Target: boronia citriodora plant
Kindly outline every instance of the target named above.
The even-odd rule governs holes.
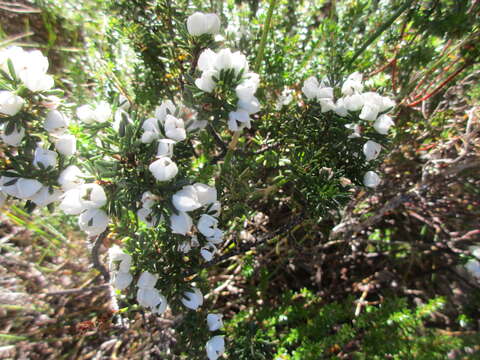
[[[262,107],[281,112],[284,107],[309,121],[341,123],[340,141],[344,141],[351,165],[363,169],[363,185],[374,189],[381,180],[374,170],[382,145],[374,140],[384,138],[394,121],[386,114],[395,106],[392,101],[374,92],[364,92],[361,73],[350,74],[340,85],[310,77],[302,85],[303,100],[287,87],[274,106],[265,107],[256,96],[262,77],[251,69],[246,54],[223,46],[222,25],[218,15],[196,12],[189,16],[179,33],[190,46],[191,60],[179,87],[180,91],[172,98],[159,99],[158,105],[148,114],[143,113],[126,94],[119,93],[112,102],[100,101],[76,106],[74,112],[61,98],[62,92],[54,88],[54,79],[47,74],[48,61],[39,50],[27,51],[15,46],[0,50],[0,117],[5,160],[0,179],[2,204],[8,196],[24,202],[29,211],[46,206],[52,210],[55,205],[66,214],[78,216],[78,227],[90,237],[94,250],[108,234],[119,241],[108,250],[108,270],[96,263],[111,286],[114,306],[142,307],[160,316],[169,308],[174,313],[185,313],[184,320],[190,322],[191,343],[204,343],[208,359],[218,359],[225,351],[225,341],[222,332],[222,314],[202,310],[208,284],[203,270],[218,255],[226,236],[221,224],[227,225],[231,219],[222,218],[221,194],[225,191],[215,181],[228,167],[215,167],[218,173],[202,172],[201,157],[205,163],[218,157],[218,147],[227,166],[243,131],[262,119]],[[259,69],[266,38],[267,26],[256,61],[255,70]],[[378,133],[364,141],[361,132],[371,133],[371,127]],[[201,144],[206,134],[212,139],[210,143]],[[346,174],[340,181],[349,181]]]

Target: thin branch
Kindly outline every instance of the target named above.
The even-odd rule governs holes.
[[[92,260],[94,268],[98,270],[102,275],[105,281],[108,282],[110,281],[110,275],[108,271],[104,265],[101,262],[99,258],[99,251],[102,244],[107,234],[107,231],[104,231],[104,232],[97,236],[93,241],[93,246],[91,252]]]

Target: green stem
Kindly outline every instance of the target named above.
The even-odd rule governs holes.
[[[403,6],[402,6],[382,25],[378,29],[363,45],[360,49],[356,51],[351,60],[347,63],[347,67],[351,66],[354,62],[367,48],[370,45],[387,29],[388,29],[399,16],[410,7],[411,3],[410,1],[406,1]]]
[[[258,51],[254,66],[254,71],[258,73],[261,63],[263,59],[265,46],[269,31],[274,8],[276,4],[276,0],[270,0],[269,7],[266,20],[262,34],[261,40]]]

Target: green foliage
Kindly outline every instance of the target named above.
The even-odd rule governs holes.
[[[335,302],[326,304],[305,288],[299,293],[288,292],[281,297],[281,302],[274,306],[263,306],[255,311],[242,311],[229,322],[227,327],[230,343],[229,355],[238,359],[340,359],[340,353],[349,355],[354,359],[383,359],[387,356],[392,359],[445,359],[450,351],[478,341],[478,337],[457,337],[442,334],[428,325],[429,318],[436,311],[442,308],[444,301],[440,298],[432,299],[426,304],[413,308],[408,305],[404,298],[388,297],[378,306],[367,305],[359,316],[355,316],[356,302],[352,297],[342,302]],[[474,359],[478,353],[464,358]]]

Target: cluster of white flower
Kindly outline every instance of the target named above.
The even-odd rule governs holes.
[[[158,279],[158,276],[147,272],[143,272],[139,278],[137,284],[138,289],[137,294],[137,300],[140,305],[149,308],[154,314],[160,315],[164,313],[166,309],[168,304],[166,298],[154,287]]]
[[[26,88],[33,92],[40,92],[48,90],[52,88],[54,84],[53,76],[47,74],[49,63],[47,58],[38,50],[28,51],[23,50],[21,47],[12,46],[0,51],[0,68],[7,74],[13,75],[17,79],[19,79]],[[11,69],[13,70],[14,74],[11,74]]]
[[[334,96],[334,89],[328,85],[325,81],[318,82],[316,78],[312,76],[305,81],[302,90],[305,95],[308,99],[316,99],[320,104],[322,113],[330,111],[334,112],[339,116],[346,117],[352,112],[359,112],[358,117],[362,120],[373,122],[373,126],[376,131],[383,135],[388,134],[388,130],[394,123],[392,119],[386,114],[396,105],[393,101],[374,92],[363,92],[362,76],[358,71],[349,76],[342,85],[341,92],[343,96],[335,101]],[[381,145],[369,139],[363,146],[363,152],[367,162],[376,159],[380,153],[381,149]],[[374,171],[368,171],[364,176],[364,185],[368,187],[374,188],[379,185],[381,179]],[[345,126],[354,132],[348,137],[361,137],[359,124],[352,123]]]
[[[42,129],[48,133],[50,142],[55,145],[56,151],[46,149],[46,144],[39,142],[35,150],[32,162],[33,167],[42,171],[49,171],[57,168],[59,154],[66,157],[74,155],[76,151],[76,138],[66,132],[70,121],[64,114],[57,110],[61,100],[55,96],[42,96],[43,101],[39,105],[44,108],[50,109],[46,114]],[[10,47],[0,51],[0,67],[6,74],[10,74],[11,80],[19,79],[31,92],[41,93],[52,88],[54,82],[52,77],[46,73],[49,65],[48,60],[37,50],[28,52],[19,47]],[[24,200],[29,200],[41,207],[46,206],[60,199],[64,192],[51,186],[45,185],[35,179],[12,176],[3,176],[0,181],[2,191],[11,196]],[[11,91],[0,91],[0,112],[10,117],[15,116],[22,108],[26,104],[25,100]],[[20,124],[21,122],[16,120],[12,130],[3,129],[1,136],[3,141],[8,145],[15,147],[20,146],[27,131]],[[64,171],[58,180],[65,178]]]
[[[65,192],[62,196],[62,201],[58,207],[68,215],[80,215],[78,223],[81,230],[85,232],[90,236],[95,236],[100,234],[108,228],[109,218],[105,211],[101,209],[107,202],[107,198],[104,189],[99,185],[95,183],[84,184],[84,178],[85,176],[78,167],[71,165],[64,170],[60,175],[59,182]]]
[[[223,49],[216,53],[210,49],[206,49],[200,55],[198,62],[198,69],[202,72],[201,77],[195,80],[196,86],[203,91],[210,93],[214,90],[217,84],[217,80],[220,76],[221,71],[231,70],[236,77],[241,75],[241,79],[235,90],[238,100],[236,110],[229,113],[228,127],[232,131],[238,131],[242,129],[251,127],[251,120],[250,115],[257,113],[260,109],[260,104],[258,100],[254,95],[259,85],[259,75],[253,72],[249,72],[249,66],[246,57],[238,51],[232,53],[230,49]]]

